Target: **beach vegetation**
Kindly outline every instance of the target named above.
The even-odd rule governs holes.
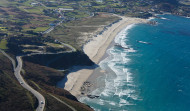
[[[42,32],[46,31],[49,27],[38,27],[33,30],[35,32]]]
[[[48,94],[50,93],[71,105],[77,109],[83,111],[92,109],[83,104],[78,102],[76,98],[67,91],[56,87],[56,83],[64,77],[67,72],[67,70],[75,65],[95,65],[83,51],[83,46],[92,39],[92,38],[102,34],[106,29],[121,18],[113,14],[142,18],[148,18],[154,15],[150,13],[156,13],[169,12],[176,15],[186,16],[190,16],[189,2],[182,0],[178,3],[177,0],[107,0],[100,1],[94,0],[19,0],[0,0],[0,17],[1,15],[0,24],[0,49],[6,50],[10,55],[14,57],[17,55],[34,53],[59,52],[64,52],[63,54],[39,55],[23,58],[24,62],[24,68],[25,72],[24,77],[31,86],[42,93],[45,97],[47,101],[46,110],[49,111],[60,111],[65,108],[65,109],[69,110],[69,108],[56,100]],[[37,101],[31,93],[22,88],[14,76],[12,66],[9,60],[7,60],[0,52],[0,63],[4,65],[0,65],[0,111],[10,110],[11,111],[28,111],[35,110],[37,105]],[[71,45],[77,49],[77,51],[67,53],[72,50],[66,46],[60,45],[58,41]],[[63,67],[66,72],[59,72],[54,69],[59,69]],[[44,32],[51,27],[52,29],[49,33]],[[47,65],[52,68],[46,67]]]
[[[7,44],[7,40],[6,39],[2,39],[0,42],[0,49],[8,49]]]
[[[35,8],[31,7],[33,8],[27,8],[26,10],[30,13],[43,14],[43,8],[41,7],[33,7]]]
[[[50,43],[46,42],[45,44],[49,45],[47,46],[58,47],[64,47],[60,44],[54,43]]]
[[[94,33],[94,30],[95,32],[98,28],[102,28],[103,31],[103,27],[101,26],[105,26],[110,24],[119,19],[119,17],[106,15],[102,14],[96,14],[98,15],[92,18],[88,18],[80,20],[72,21],[65,23],[64,23],[60,26],[56,27],[55,30],[54,30],[48,34],[47,35],[57,39],[73,46],[79,50],[81,50],[82,47],[86,42],[91,37],[95,35],[99,33],[98,32]],[[95,34],[93,35],[88,35],[91,36],[87,39],[83,39],[82,36],[86,36],[85,33],[90,33]]]

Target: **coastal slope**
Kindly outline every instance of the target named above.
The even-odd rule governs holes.
[[[99,63],[99,62],[102,58],[106,52],[106,50],[112,42],[118,33],[123,29],[129,25],[134,24],[141,23],[145,23],[146,21],[146,19],[135,18],[127,17],[121,17],[120,15],[121,19],[119,22],[113,24],[106,30],[101,34],[96,37],[95,37],[89,42],[86,45],[85,44],[83,49],[84,51],[88,56],[91,60],[97,64]],[[94,70],[94,66],[90,67],[83,67],[83,69],[75,72],[70,73],[67,77],[68,80],[67,81],[65,84],[65,85],[64,89],[68,90],[71,94],[77,97],[79,97],[81,94],[80,90],[84,82],[88,80],[89,76],[90,77]]]

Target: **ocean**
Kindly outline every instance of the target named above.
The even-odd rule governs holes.
[[[101,97],[94,99],[90,99],[86,97],[81,98],[80,101],[88,105],[97,111],[190,111],[190,43],[190,19],[188,18],[171,15],[158,15],[162,18],[158,19],[154,19],[159,23],[157,25],[139,24],[135,24],[131,25],[124,29],[119,33],[115,39],[115,43],[116,45],[107,50],[109,56],[99,63],[100,67],[107,72],[96,80],[105,82],[105,87],[100,87],[91,93]]]

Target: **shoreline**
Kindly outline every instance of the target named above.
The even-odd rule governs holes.
[[[148,21],[145,19],[136,18],[126,17],[120,17],[123,19],[118,22],[114,24],[105,31],[104,30],[103,34],[99,35],[98,36],[93,38],[91,41],[84,45],[83,51],[87,54],[90,59],[96,64],[99,64],[99,62],[107,57],[108,55],[106,52],[108,48],[114,45],[114,39],[120,31],[121,31],[126,27],[132,24],[145,23]],[[94,85],[93,87],[96,87],[95,82],[97,77],[98,77],[105,72],[99,68],[94,68],[94,66],[88,67],[80,66],[84,69],[75,72],[69,73],[67,76],[67,81],[64,88],[65,89],[71,93],[73,95],[78,98],[81,96],[81,90],[86,90],[88,90],[84,92],[88,92],[91,88],[92,90],[91,86]],[[87,81],[91,83],[87,85],[83,83]],[[86,87],[84,87],[85,85]],[[87,89],[85,88],[87,87]]]

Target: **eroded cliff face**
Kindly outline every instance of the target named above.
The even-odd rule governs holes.
[[[74,66],[89,66],[94,65],[94,64],[84,52],[80,51],[76,51],[76,52],[69,53],[57,54],[46,54],[42,55],[44,54],[30,56],[24,57],[23,60],[38,64],[45,66],[52,67],[50,68],[62,69],[66,69],[70,68]]]
[[[65,72],[61,72],[56,70],[55,69],[25,61],[23,61],[23,65],[21,73],[28,84],[43,95],[45,98],[46,103],[45,107],[46,111],[64,111],[71,111],[71,108],[70,108],[66,105],[60,102],[51,96],[52,95],[58,98],[71,106],[78,111],[92,111],[93,109],[84,104],[79,102],[76,97],[75,97],[70,93],[67,91],[63,89],[59,88],[56,87],[57,81],[59,81],[65,76]],[[22,111],[20,110],[27,111],[31,111],[35,110],[38,105],[38,102],[36,98],[28,91],[24,89],[16,79],[14,75],[12,65],[10,60],[1,53],[0,54],[0,64],[1,62],[0,69],[0,111]]]
[[[179,1],[180,0],[152,0],[155,1],[157,3],[169,3],[177,5]]]

